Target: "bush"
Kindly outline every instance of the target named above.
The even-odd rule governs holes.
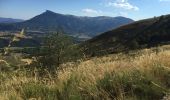
[[[98,81],[97,86],[98,87],[100,91],[104,91],[105,94],[107,94],[108,97],[112,99],[119,99],[117,98],[125,99],[129,97],[135,97],[139,99],[140,100],[159,100],[164,96],[166,92],[164,87],[162,87],[156,83],[151,79],[143,74],[139,71],[138,70],[134,70],[130,72],[116,73],[114,72],[110,74],[106,74],[104,78]],[[101,95],[104,94],[102,93],[100,94],[104,99],[105,95]]]
[[[29,83],[25,83],[27,84],[23,84],[21,88],[22,92],[22,98],[25,100],[32,98],[44,100],[59,100],[59,90],[54,87],[55,88],[50,88],[47,86],[43,84]]]

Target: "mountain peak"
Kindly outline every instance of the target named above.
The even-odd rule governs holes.
[[[47,10],[43,13],[41,14],[48,14],[46,15],[53,14],[58,14],[54,12],[49,10]]]
[[[55,13],[53,11],[47,10],[44,12],[49,13]]]

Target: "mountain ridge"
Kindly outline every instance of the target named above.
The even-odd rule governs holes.
[[[0,17],[0,23],[10,23],[23,22],[25,20],[21,19],[9,18]]]
[[[126,52],[130,50],[145,48],[148,48],[165,44],[170,44],[170,15],[163,15],[163,16],[151,18],[134,22],[130,24],[122,26],[118,28],[104,33],[89,40],[82,44],[82,46],[86,47],[86,48],[85,52],[91,55],[100,55],[108,53],[108,54],[111,53]]]
[[[78,36],[82,34],[85,35],[90,36],[92,37],[104,32],[118,27],[122,25],[128,24],[132,22],[133,22],[133,20],[128,18],[122,17],[110,17],[102,16],[96,17],[78,16],[61,14],[57,13],[48,10],[30,19],[20,23],[16,23],[11,25],[11,29],[16,29],[27,28],[28,30],[32,30],[51,31],[55,31],[61,29],[63,30],[70,35],[76,35]],[[2,30],[3,25],[0,25],[0,30]],[[9,28],[8,26],[7,28]]]

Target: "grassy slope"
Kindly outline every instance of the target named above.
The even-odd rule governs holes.
[[[94,100],[105,99],[109,100],[113,99],[120,100],[158,100],[164,97],[168,98],[168,94],[170,89],[170,46],[164,46],[159,48],[146,49],[139,51],[133,51],[128,54],[116,54],[98,58],[93,58],[89,60],[85,61],[79,61],[79,63],[71,63],[63,64],[61,70],[57,73],[58,77],[52,78],[50,74],[44,78],[37,77],[36,71],[31,72],[24,70],[11,71],[10,73],[6,72],[0,72],[0,100],[16,100],[29,99],[33,98],[37,100],[83,100],[81,99],[89,100],[93,99]]]

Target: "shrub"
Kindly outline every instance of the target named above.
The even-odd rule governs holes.
[[[22,93],[22,98],[25,100],[32,98],[44,100],[59,100],[58,98],[59,90],[54,87],[55,88],[51,88],[43,84],[29,83],[25,83],[27,84],[23,84],[21,88],[22,92],[21,95]]]
[[[116,73],[114,72],[110,74],[106,74],[103,79],[99,80],[98,79],[97,87],[98,87],[100,91],[104,91],[105,94],[111,99],[119,99],[117,98],[125,99],[129,97],[135,97],[139,99],[140,100],[158,100],[162,98],[165,94],[166,93],[165,89],[156,83],[151,79],[139,71],[138,70],[134,70],[129,72]],[[101,96],[105,97],[105,95],[102,95],[102,92],[101,95]]]

